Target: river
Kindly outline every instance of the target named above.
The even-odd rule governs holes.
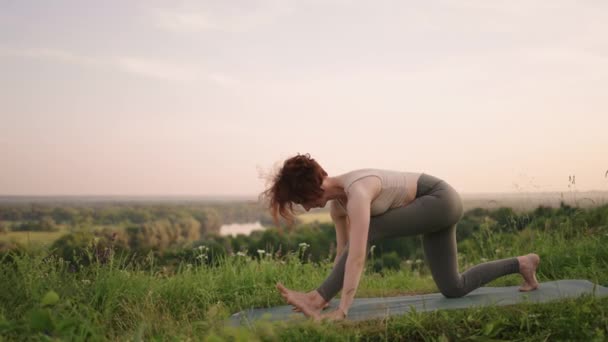
[[[261,225],[259,221],[255,222],[240,224],[225,224],[220,227],[220,235],[225,236],[231,235],[234,236],[241,234],[249,235],[252,231],[257,230],[264,230],[265,228]]]

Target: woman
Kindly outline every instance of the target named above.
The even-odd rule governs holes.
[[[423,173],[403,172],[375,169],[359,169],[331,178],[309,154],[298,155],[286,160],[269,187],[262,194],[268,201],[270,210],[278,226],[279,215],[291,223],[294,217],[294,205],[300,205],[306,210],[324,207],[330,202],[330,215],[335,224],[337,245],[337,254],[331,274],[317,289],[306,293],[291,290],[277,282],[277,287],[287,302],[306,315],[315,319],[341,320],[346,317],[355,295],[363,269],[369,243],[381,239],[422,234],[425,258],[437,286],[443,295],[450,298],[463,296],[475,289],[499,277],[514,273],[520,273],[524,281],[519,291],[531,291],[539,286],[535,273],[541,258],[533,253],[522,256],[478,264],[463,273],[458,273],[456,237],[456,224],[463,215],[462,201],[457,192],[445,181]],[[321,315],[322,309],[328,306],[330,300],[343,289],[339,306],[336,310]]]

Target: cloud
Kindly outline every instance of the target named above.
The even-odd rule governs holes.
[[[208,74],[208,78],[214,81],[218,84],[227,87],[238,85],[240,82],[237,80],[226,75],[217,73],[210,73],[212,74]]]
[[[290,1],[266,0],[258,0],[247,3],[247,6],[235,6],[232,4],[227,5],[222,2],[218,2],[214,7],[207,4],[206,8],[201,8],[198,2],[188,3],[178,8],[154,8],[148,9],[156,26],[162,29],[174,32],[183,33],[192,33],[208,31],[245,32],[252,30],[258,27],[272,23],[278,18],[293,12],[293,7]]]
[[[153,10],[156,19],[156,25],[161,28],[171,31],[178,32],[197,32],[218,29],[217,24],[212,23],[206,13],[189,13],[182,11],[159,9]]]
[[[63,50],[40,48],[23,48],[21,49],[5,47],[0,47],[0,57],[21,57],[39,59],[53,60],[68,63],[93,66],[102,64],[99,60],[79,55]]]
[[[222,73],[216,72],[212,72],[205,70],[199,66],[187,64],[180,64],[168,62],[145,58],[133,57],[121,57],[115,59],[113,64],[123,71],[130,73],[155,79],[177,82],[193,82],[204,81],[211,82],[218,86],[225,87],[230,87],[235,86],[240,83],[235,79]]]
[[[208,81],[224,87],[237,85],[237,80],[218,72],[209,72],[198,66],[194,65],[181,64],[146,58],[127,56],[116,57],[96,58],[86,56],[59,49],[35,48],[18,48],[0,47],[0,57],[12,57],[47,60],[90,67],[101,67],[110,68],[132,74],[165,81],[185,82]]]
[[[131,73],[153,78],[171,81],[194,81],[201,78],[201,72],[195,68],[147,59],[130,57],[121,57],[116,59],[115,60],[115,64],[122,70]]]

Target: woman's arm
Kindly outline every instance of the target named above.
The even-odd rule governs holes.
[[[366,248],[369,229],[370,217],[370,208],[373,197],[373,191],[369,190],[374,188],[374,184],[370,184],[363,181],[357,182],[357,186],[351,186],[349,196],[347,207],[348,216],[350,220],[349,245],[349,253],[346,262],[344,280],[339,308],[346,314],[352,304],[360,279],[364,267],[366,256]]]
[[[334,223],[336,232],[336,256],[334,262],[334,266],[343,252],[348,240],[348,217],[341,206],[334,199],[330,206],[330,214],[331,218]]]

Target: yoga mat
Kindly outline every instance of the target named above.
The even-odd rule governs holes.
[[[414,309],[418,312],[431,311],[442,309],[455,309],[496,305],[510,305],[525,302],[539,303],[568,298],[578,297],[584,294],[592,294],[599,297],[608,295],[608,288],[593,283],[587,280],[561,280],[541,283],[539,288],[535,291],[523,292],[518,291],[519,286],[499,287],[485,287],[479,288],[460,298],[447,298],[438,293],[392,297],[366,298],[355,298],[348,315],[347,319],[353,321],[365,320],[405,314]],[[270,321],[293,320],[303,320],[307,318],[300,312],[293,312],[291,304],[267,308],[253,308],[233,314],[229,319],[229,325],[250,325],[261,319]],[[324,312],[339,307],[339,298],[330,300],[330,305]]]

